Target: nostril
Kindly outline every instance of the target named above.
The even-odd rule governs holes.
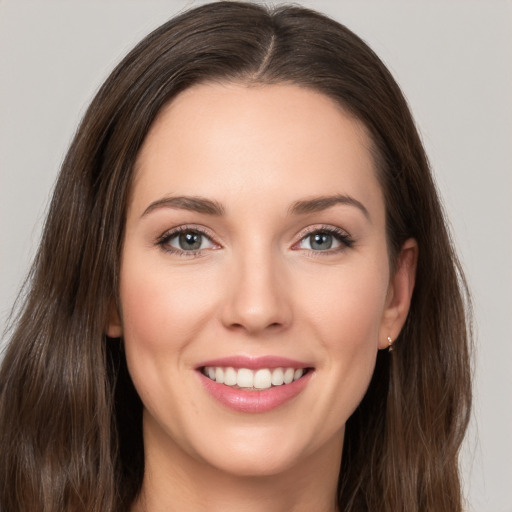
[[[272,331],[277,331],[283,327],[283,323],[279,322],[272,322],[267,324],[253,321],[251,322],[245,322],[247,323],[233,322],[227,328],[233,331],[242,331],[250,333],[254,333],[258,332],[271,330]]]

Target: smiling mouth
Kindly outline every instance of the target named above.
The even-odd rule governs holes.
[[[313,368],[295,368],[291,367],[275,368],[262,368],[254,370],[245,368],[240,368],[212,366],[204,366],[199,370],[208,378],[218,383],[237,389],[241,389],[249,391],[259,391],[269,389],[273,387],[285,386],[294,382],[305,376]]]

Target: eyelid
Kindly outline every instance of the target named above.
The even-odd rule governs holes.
[[[353,246],[354,240],[348,231],[337,226],[323,224],[317,225],[309,226],[300,232],[297,236],[298,240],[292,245],[292,249],[307,251],[316,255],[320,255],[325,254],[325,255],[337,253]],[[334,236],[340,244],[340,246],[333,249],[328,249],[323,251],[299,248],[299,244],[306,238],[316,233],[325,233]]]
[[[215,238],[208,229],[201,225],[189,224],[172,227],[156,238],[155,245],[159,246],[164,251],[173,254],[185,256],[198,256],[206,251],[219,249],[221,246],[215,239]],[[216,247],[207,249],[187,250],[187,251],[168,245],[168,242],[175,237],[184,232],[196,232],[207,238]]]
[[[223,246],[216,241],[216,237],[211,234],[210,230],[201,225],[191,224],[185,224],[168,229],[156,239],[155,244],[159,246],[166,252],[179,255],[188,256],[198,256],[207,251],[219,249]],[[350,234],[344,229],[337,226],[322,224],[309,226],[302,230],[297,236],[297,241],[291,246],[292,250],[300,250],[315,254],[315,256],[325,254],[325,255],[337,253],[349,248],[354,244],[354,240]],[[215,247],[187,251],[168,245],[169,240],[184,232],[196,232],[207,238]],[[323,250],[316,250],[299,247],[299,244],[306,238],[316,233],[325,233],[333,236],[338,241],[340,245],[334,248]]]

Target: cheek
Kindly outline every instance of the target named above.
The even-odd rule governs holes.
[[[315,338],[321,341],[322,365],[318,373],[326,378],[321,397],[316,405],[326,416],[326,426],[331,434],[341,428],[359,404],[366,392],[374,370],[378,346],[379,331],[386,301],[387,287],[387,269],[381,265],[369,265],[364,265],[364,271],[352,267],[351,272],[341,272],[336,276],[324,280],[325,285],[322,291],[317,287],[310,287],[309,313],[305,313],[306,305],[303,314],[308,319]]]
[[[379,330],[383,316],[386,300],[388,284],[387,268],[379,262],[370,261],[342,269],[338,272],[327,272],[324,276],[320,276],[315,286],[308,282],[303,285],[309,291],[298,294],[308,299],[304,303],[304,310],[309,309],[302,314],[309,316],[322,334],[319,338],[324,341],[332,355],[338,354],[341,358],[343,353],[367,346],[377,350]]]
[[[178,350],[180,346],[187,343],[201,326],[208,309],[212,303],[211,291],[208,286],[199,286],[198,276],[183,271],[179,272],[174,269],[154,267],[149,271],[146,265],[138,265],[136,261],[126,261],[121,277],[121,299],[124,337],[127,343],[139,345],[141,350],[164,351]]]
[[[167,266],[151,262],[148,270],[148,262],[129,253],[125,257],[121,271],[121,283],[120,290],[124,344],[129,371],[135,386],[145,406],[150,409],[157,407],[158,397],[170,396],[169,389],[173,389],[171,382],[172,376],[177,374],[187,365],[184,356],[188,347],[208,321],[207,309],[213,302],[210,287],[198,286],[197,277],[185,272],[177,272]]]

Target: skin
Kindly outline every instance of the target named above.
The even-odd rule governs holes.
[[[385,204],[370,151],[371,143],[364,126],[324,95],[292,85],[251,86],[219,83],[197,85],[183,92],[163,109],[151,129],[140,152],[128,211],[120,275],[120,314],[113,309],[107,331],[110,336],[124,338],[129,371],[144,405],[144,434],[146,469],[142,493],[133,510],[244,511],[333,511],[345,424],[368,388],[378,350],[388,347],[387,337],[396,338],[405,321],[414,284],[417,248],[413,239],[406,242],[399,257],[396,274],[390,275],[385,228]],[[232,411],[214,400],[201,385],[196,367],[201,361],[233,355],[257,356],[274,355],[307,362],[315,370],[303,392],[274,410],[255,414]],[[179,195],[206,198],[222,206],[222,216],[157,202]],[[185,254],[176,236],[159,244],[169,231],[179,226],[204,232],[201,250]],[[356,200],[366,211],[355,203],[336,203],[318,211],[291,212],[295,202],[338,194]],[[334,238],[332,249],[311,248],[311,230],[334,229],[349,237],[349,245]]]

